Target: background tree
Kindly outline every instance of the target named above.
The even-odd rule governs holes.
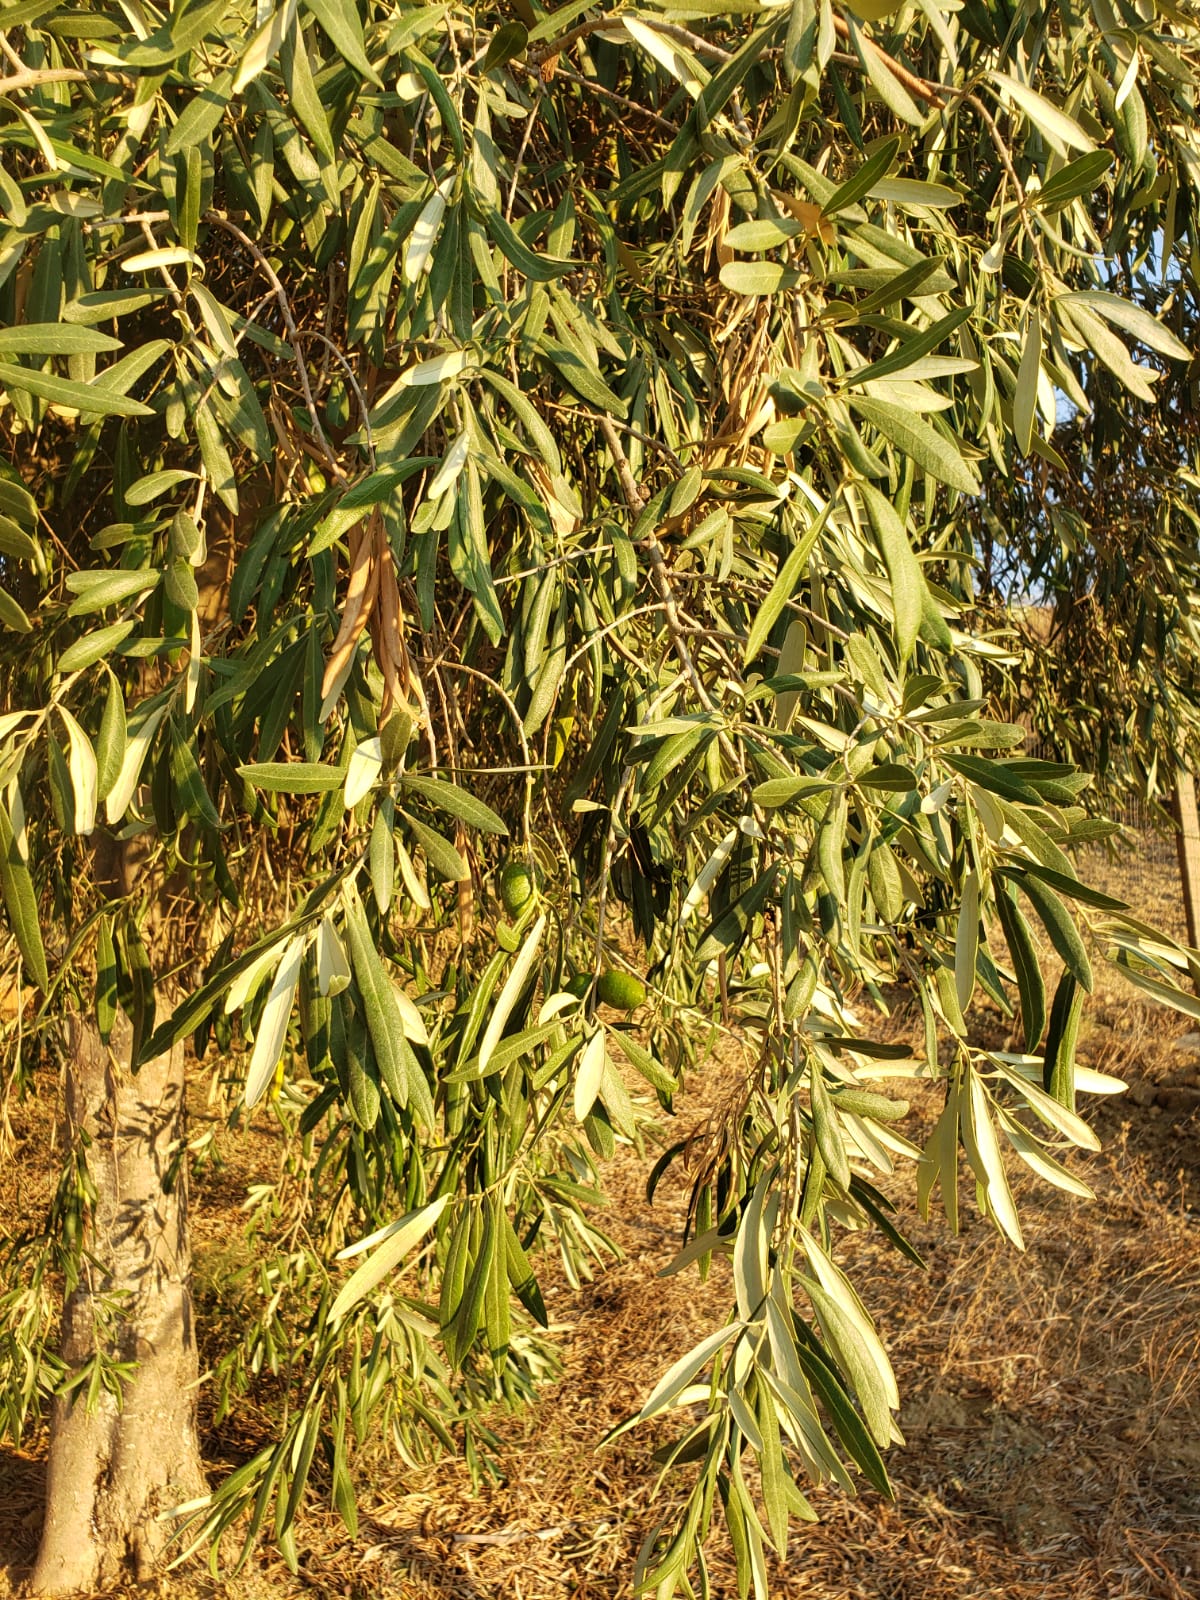
[[[1136,796],[1169,802],[1178,765],[1194,767],[1199,757],[1198,730],[1197,625],[1194,610],[1197,581],[1197,424],[1194,375],[1180,363],[1149,400],[1129,396],[1103,368],[1085,374],[1087,409],[1063,406],[1044,460],[995,484],[986,504],[973,510],[986,575],[978,598],[995,625],[1015,626],[1025,648],[1012,685],[1012,710],[1028,719],[1055,754],[1096,772],[1100,803]],[[1165,308],[1186,343],[1195,344],[1194,293],[1179,279],[1167,289],[1148,272],[1126,279],[1139,304]]]
[[[61,1592],[153,1566],[174,1505],[185,1542],[273,1531],[287,1557],[314,1463],[353,1532],[352,1448],[382,1422],[418,1451],[495,1395],[525,1393],[545,1364],[538,1254],[553,1249],[573,1282],[610,1249],[591,1212],[614,1143],[661,1136],[700,1017],[739,1032],[755,1065],[723,1126],[687,1154],[692,1207],[683,1261],[732,1256],[731,1319],[673,1365],[640,1414],[687,1410],[671,1461],[690,1475],[682,1515],[647,1538],[638,1581],[667,1595],[692,1581],[718,1500],[748,1588],[807,1506],[804,1478],[885,1482],[898,1393],[884,1347],[835,1256],[844,1225],[893,1227],[873,1176],[907,1160],[956,1223],[961,1147],[982,1209],[1021,1246],[1000,1141],[1049,1182],[1079,1193],[1062,1151],[1095,1145],[1074,1096],[1113,1082],[1073,1072],[1073,1040],[1095,948],[1180,1007],[1187,956],[1077,879],[1070,848],[1101,835],[1072,767],[1020,756],[1021,729],[993,715],[1009,645],[968,628],[985,462],[1008,483],[1098,362],[1139,400],[1187,347],[1120,288],[1104,258],[1136,228],[1194,248],[1195,28],[1171,7],[906,6],[874,20],[827,4],[470,8],[365,0],[19,3],[5,7],[0,251],[5,677],[0,864],[21,1002],[12,1085],[30,1092],[65,1058],[68,1160],[48,1228],[9,1248],[2,1351],[12,1431],[53,1391],[49,1507],[34,1588]],[[274,1229],[273,1294],[215,1372],[223,1409],[266,1368],[287,1378],[280,1435],[208,1496],[200,1492],[186,1224],[185,1047],[214,1070],[236,1116],[275,1115],[289,1140],[284,1182],[263,1202],[305,1225]],[[945,1111],[923,1151],[897,1129],[905,1106],[872,1086],[914,1072],[945,1083]],[[912,1060],[871,1037],[897,982],[918,997],[925,1030]],[[1020,1018],[1025,1054],[975,1044],[967,1020],[977,989]],[[1065,968],[1050,1005],[1028,917],[1033,914]],[[68,1285],[60,1353],[47,1349],[54,1268]],[[684,1154],[668,1133],[657,1180]]]

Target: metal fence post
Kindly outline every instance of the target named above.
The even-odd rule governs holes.
[[[1198,811],[1195,780],[1191,771],[1181,768],[1177,772],[1173,800],[1173,807],[1177,829],[1176,840],[1189,944],[1196,948],[1200,929],[1200,815]]]

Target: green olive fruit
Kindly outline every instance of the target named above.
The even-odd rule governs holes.
[[[570,994],[581,1000],[586,998],[592,988],[592,978],[590,973],[581,972],[573,975],[563,986],[563,992]]]
[[[616,1010],[631,1011],[643,1004],[646,998],[646,988],[641,980],[629,974],[611,969],[601,974],[597,989],[599,1000]]]
[[[500,878],[500,895],[506,913],[511,917],[519,916],[535,894],[535,883],[531,868],[525,862],[510,862],[503,869]]]

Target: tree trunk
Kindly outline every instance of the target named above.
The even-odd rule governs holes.
[[[69,1370],[77,1371],[92,1359],[101,1336],[107,1358],[136,1364],[119,1400],[106,1388],[89,1411],[85,1382],[77,1398],[60,1398],[54,1403],[43,1537],[30,1588],[41,1595],[105,1587],[131,1575],[142,1581],[151,1575],[174,1525],[160,1514],[204,1491],[196,1422],[197,1351],[192,1309],[185,1164],[171,1165],[182,1145],[184,1122],[184,1068],[182,1044],[132,1075],[128,1069],[131,1031],[119,1015],[110,1050],[89,1018],[72,1019],[66,1083],[66,1113],[70,1138],[86,1137],[86,1162],[97,1196],[85,1236],[79,1283],[64,1304],[61,1349]]]

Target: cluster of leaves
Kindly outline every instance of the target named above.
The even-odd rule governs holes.
[[[285,1553],[315,1459],[353,1529],[348,1447],[376,1415],[436,1434],[479,1397],[523,1392],[541,1363],[537,1250],[552,1244],[573,1283],[612,1248],[594,1222],[599,1159],[670,1112],[698,1018],[736,1027],[757,1064],[743,1102],[698,1159],[690,1234],[676,1266],[728,1253],[737,1297],[731,1320],[671,1369],[640,1415],[698,1407],[670,1459],[698,1465],[681,1519],[647,1539],[638,1581],[666,1596],[691,1582],[719,1499],[747,1589],[809,1508],[797,1479],[885,1482],[898,1393],[882,1341],[835,1257],[839,1229],[877,1225],[903,1249],[875,1180],[906,1160],[956,1223],[961,1150],[981,1209],[1022,1246],[1001,1143],[1052,1185],[1086,1193],[1061,1154],[1095,1146],[1074,1094],[1120,1086],[1074,1068],[1074,1038],[1097,947],[1146,990],[1185,1008],[1189,956],[1078,880],[1071,849],[1102,836],[1074,767],[1021,756],[1022,728],[995,715],[1013,657],[1004,638],[971,626],[984,478],[1013,484],[1021,457],[1071,472],[1050,441],[1059,391],[1081,407],[1096,364],[1139,400],[1187,349],[1158,319],[1113,290],[1105,252],[1187,251],[1195,240],[1196,29],[1169,5],[907,4],[872,24],[825,1],[673,0],[508,9],[371,0],[17,1],[0,17],[8,62],[0,153],[2,623],[8,703],[0,722],[0,867],[10,928],[43,1010],[91,1001],[104,1036],[127,1017],[135,1064],[190,1036],[197,1051],[250,1043],[241,1102],[269,1101],[310,1151],[308,1239],[262,1280],[265,1328],[243,1371],[285,1366],[297,1398],[285,1432],[197,1508],[203,1540],[251,1509],[247,1547],[271,1515]],[[945,1084],[945,1110],[923,1150],[896,1128],[905,1106],[870,1086],[908,1074]],[[645,1027],[612,1020],[596,979],[642,965],[650,983]],[[913,1053],[871,1038],[896,983],[917,995],[925,1030]],[[983,1049],[968,1026],[977,993],[1019,1022],[1018,1049]],[[527,866],[528,899],[498,912],[494,876],[506,854]],[[1030,909],[1064,968],[1049,1004]]]

